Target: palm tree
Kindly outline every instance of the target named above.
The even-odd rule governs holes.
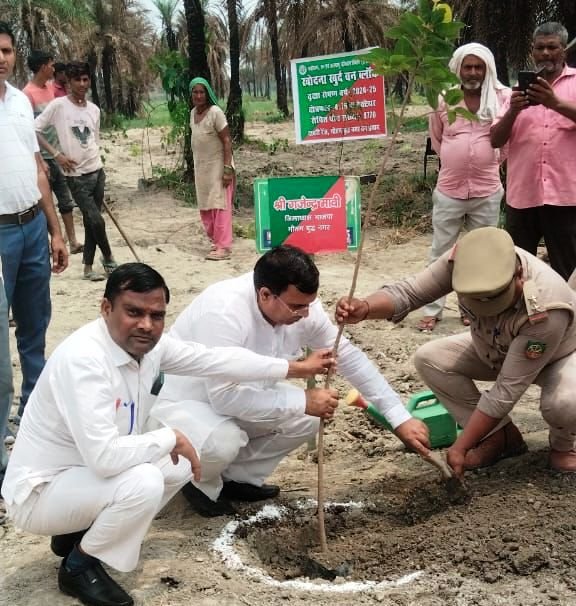
[[[154,37],[150,26],[140,13],[131,8],[131,0],[86,0],[92,20],[89,28],[83,30],[83,55],[91,65],[93,74],[92,83],[93,100],[97,102],[100,98],[99,91],[100,83],[103,88],[103,107],[107,117],[113,115],[117,110],[124,113],[132,114],[139,109],[142,97],[145,93],[151,81],[151,73],[148,67],[148,61],[153,49]]]
[[[244,117],[242,109],[242,90],[240,84],[240,35],[238,19],[238,9],[242,9],[240,0],[227,0],[228,17],[228,21],[230,36],[230,90],[227,104],[226,113],[228,123],[233,141],[242,142],[244,135]]]
[[[191,77],[196,76],[203,77],[209,81],[211,80],[206,51],[205,24],[204,8],[202,0],[183,0],[187,31],[188,51],[189,65],[189,72]]]
[[[332,0],[328,2],[318,2],[314,11],[309,5],[303,17],[299,16],[300,21],[304,17],[306,26],[301,30],[301,35],[292,41],[298,41],[294,49],[300,56],[328,54],[339,52],[349,52],[376,45],[382,45],[384,38],[384,32],[396,22],[400,10],[385,0],[376,1],[372,0]]]
[[[228,91],[228,76],[226,66],[230,45],[230,35],[228,25],[229,16],[223,13],[221,8],[215,7],[214,11],[208,11],[205,13],[206,27],[206,35],[207,57],[209,67],[212,78],[211,83],[215,91],[219,98],[225,97]]]
[[[286,66],[281,64],[278,30],[278,16],[276,0],[262,0],[255,14],[256,19],[264,18],[267,25],[270,43],[274,73],[276,84],[277,105],[278,109],[286,118],[289,114],[287,99]]]
[[[494,54],[499,78],[504,83],[509,84],[509,69],[522,69],[529,62],[533,32],[536,26],[547,21],[558,21],[564,24],[573,38],[576,34],[576,3],[572,0],[513,0],[489,2],[490,6],[470,0],[451,0],[451,4],[456,18],[467,23],[462,42],[478,41],[490,48]]]
[[[162,27],[162,39],[169,51],[174,51],[178,49],[178,43],[175,26],[175,19],[180,0],[152,0],[152,1],[160,16]]]
[[[77,48],[76,42],[78,38],[77,32],[89,23],[89,15],[85,2],[76,2],[72,0],[2,0],[2,19],[10,23],[13,28],[16,39],[16,46],[18,51],[15,72],[16,82],[20,85],[24,84],[27,79],[26,59],[31,49],[36,48],[41,48],[52,51],[57,57],[68,57],[73,56]]]

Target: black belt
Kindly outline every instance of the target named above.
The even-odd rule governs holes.
[[[33,220],[40,212],[40,206],[37,204],[32,207],[24,211],[18,213],[8,214],[0,214],[0,225],[6,225],[10,224],[23,225]]]

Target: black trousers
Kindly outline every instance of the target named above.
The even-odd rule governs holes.
[[[515,245],[535,255],[540,239],[544,238],[550,261],[551,267],[566,280],[568,279],[576,267],[576,206],[558,206],[546,205],[539,207],[523,209],[517,209],[506,205],[506,229],[514,241]]]

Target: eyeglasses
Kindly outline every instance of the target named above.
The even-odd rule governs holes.
[[[302,317],[309,311],[310,304],[289,304],[284,301],[277,295],[273,295],[275,299],[281,302],[284,307],[288,311],[293,315],[297,316]]]

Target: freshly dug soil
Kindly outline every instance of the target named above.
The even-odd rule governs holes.
[[[329,551],[325,554],[319,553],[316,513],[314,507],[300,508],[287,501],[288,514],[279,521],[267,521],[240,527],[239,533],[266,572],[279,581],[299,577],[378,581],[396,578],[417,570],[433,573],[449,572],[479,578],[490,584],[520,575],[572,576],[576,521],[572,510],[576,478],[551,474],[540,465],[541,456],[527,455],[519,459],[508,461],[505,469],[477,472],[469,482],[474,487],[468,504],[452,505],[442,481],[421,479],[416,482],[402,479],[385,480],[366,494],[356,492],[354,497],[364,503],[363,507],[328,507],[325,520]],[[524,471],[528,467],[531,471],[529,478]],[[530,465],[527,456],[534,460]]]

